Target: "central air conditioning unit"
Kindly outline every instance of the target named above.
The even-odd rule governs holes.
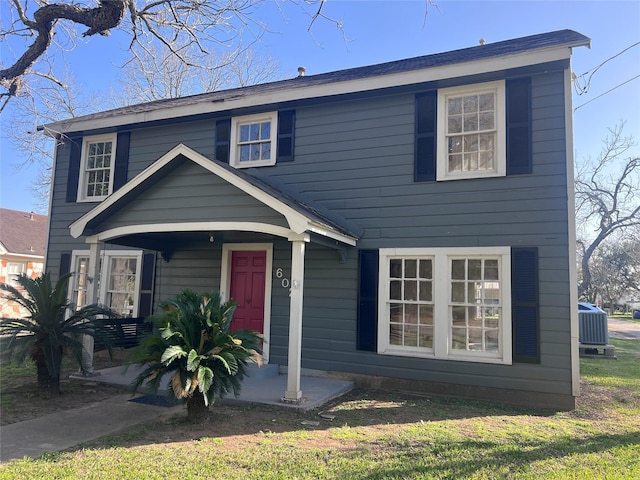
[[[579,341],[581,344],[594,345],[606,345],[609,343],[608,328],[608,319],[607,314],[598,308],[587,303],[580,302],[579,305]]]

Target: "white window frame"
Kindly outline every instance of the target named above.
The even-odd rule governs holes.
[[[231,140],[230,153],[230,165],[235,168],[249,168],[275,165],[277,153],[277,135],[278,111],[236,117],[232,118],[230,136]],[[271,158],[267,160],[241,161],[239,152],[240,148],[239,138],[240,132],[240,126],[247,124],[263,123],[261,122],[271,122],[269,143],[271,143]]]
[[[506,93],[504,80],[477,84],[446,88],[438,90],[437,123],[437,181],[457,180],[475,178],[501,177],[506,175]],[[448,172],[448,131],[447,102],[449,98],[481,93],[495,93],[495,127],[496,137],[494,145],[494,170],[478,170],[462,172]],[[465,135],[462,133],[454,135]]]
[[[81,161],[78,185],[77,202],[98,202],[107,198],[113,191],[115,165],[117,142],[117,133],[108,134],[84,137],[81,154]],[[110,161],[108,194],[99,196],[87,196],[87,184],[89,175],[88,166],[88,159],[89,145],[93,143],[110,142],[112,143],[111,157]]]
[[[122,257],[135,258],[137,262],[137,266],[134,295],[134,303],[132,313],[132,317],[136,318],[139,314],[139,301],[141,284],[142,256],[143,252],[140,250],[109,250],[101,252],[100,259],[99,274],[97,296],[94,303],[106,304],[108,289],[108,282],[110,274],[111,263],[111,259],[115,257]],[[71,278],[71,283],[68,290],[68,300],[75,303],[74,295],[78,288],[78,276],[76,270],[79,258],[88,258],[90,254],[90,250],[75,250],[72,252],[71,265],[71,270],[74,274]],[[96,281],[90,277],[89,282]]]
[[[26,272],[27,268],[25,262],[9,261],[7,264],[7,273],[6,277],[9,284],[15,286],[20,284],[17,281],[17,277],[22,274]],[[20,267],[15,269],[20,271],[12,271],[12,267]]]
[[[378,341],[377,350],[378,354],[461,361],[504,364],[512,365],[511,286],[511,247],[463,247],[447,248],[438,248],[385,248],[379,250],[378,317]],[[500,274],[500,294],[501,314],[500,318],[497,353],[487,352],[455,350],[451,349],[452,329],[449,312],[451,304],[451,285],[450,270],[451,260],[471,257],[498,259]],[[390,281],[389,261],[395,258],[417,258],[422,259],[431,258],[433,262],[433,348],[409,347],[389,344],[390,322],[388,305],[390,293],[389,285]]]

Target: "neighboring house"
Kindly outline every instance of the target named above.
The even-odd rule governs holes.
[[[590,45],[588,38],[570,29],[382,64],[308,76],[265,84],[131,106],[48,124],[45,131],[58,138],[47,265],[54,276],[74,270],[76,300],[105,302],[125,316],[142,317],[156,311],[159,302],[187,288],[200,292],[216,290],[239,303],[234,323],[264,332],[265,361],[280,365],[289,376],[284,401],[301,401],[300,372],[348,377],[363,383],[555,408],[572,408],[579,391],[577,298],[574,250],[571,77],[570,58],[573,47]]]
[[[6,283],[16,286],[16,275],[25,274],[34,279],[41,274],[43,270],[45,246],[47,239],[47,216],[35,214],[34,212],[26,212],[0,208],[0,283]],[[0,294],[0,318],[20,318],[28,313],[14,302],[10,302]]]

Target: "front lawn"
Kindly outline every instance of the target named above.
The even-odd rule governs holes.
[[[16,461],[0,466],[0,478],[40,479],[46,478],[93,479],[342,479],[497,479],[576,479],[591,478],[624,479],[640,478],[640,340],[613,340],[619,360],[582,359],[583,393],[574,412],[557,412],[517,408],[479,402],[424,397],[400,392],[356,391],[335,401],[321,412],[299,412],[275,407],[223,404],[214,407],[215,414],[209,423],[194,426],[186,423],[183,416],[166,418],[64,453],[44,455],[42,459]]]

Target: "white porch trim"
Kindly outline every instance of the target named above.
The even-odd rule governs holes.
[[[306,241],[302,240],[294,240],[292,244],[290,310],[289,341],[288,350],[287,387],[282,401],[290,403],[296,403],[302,401],[301,380],[301,354],[302,332],[302,318],[304,286],[304,265],[305,247]]]
[[[88,238],[87,242],[90,248],[89,253],[89,263],[87,275],[86,301],[86,305],[95,304],[98,297],[98,284],[100,264],[100,255],[103,243],[94,238]],[[83,335],[82,365],[86,373],[91,374],[94,372],[93,362],[94,348],[94,338],[88,335]]]

